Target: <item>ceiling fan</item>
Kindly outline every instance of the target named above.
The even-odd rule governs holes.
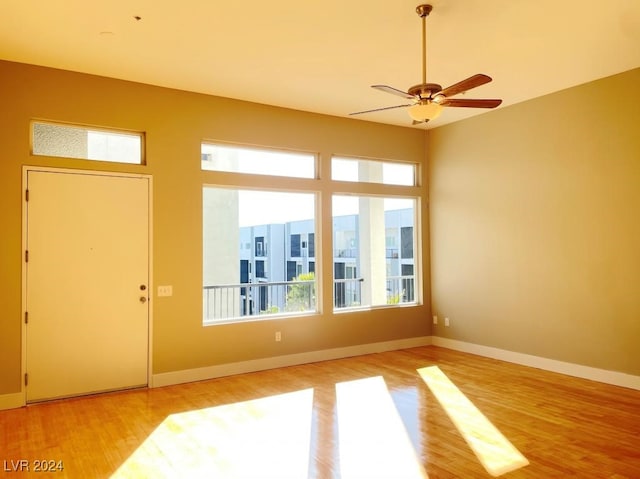
[[[432,5],[423,4],[416,7],[416,12],[422,19],[422,83],[411,87],[406,92],[387,85],[372,85],[372,88],[411,100],[411,103],[350,113],[350,115],[356,115],[398,108],[408,107],[408,112],[413,121],[414,125],[427,122],[436,118],[444,107],[495,108],[503,102],[499,99],[456,99],[451,97],[492,81],[489,76],[482,74],[477,74],[443,89],[440,84],[426,83],[426,18],[432,10]]]

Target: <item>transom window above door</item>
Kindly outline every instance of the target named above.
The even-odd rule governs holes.
[[[31,125],[32,141],[32,154],[38,156],[47,156],[132,164],[144,164],[143,133],[112,129],[105,129],[38,121],[33,121]]]

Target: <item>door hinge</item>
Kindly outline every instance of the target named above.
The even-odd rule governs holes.
[[[25,191],[25,201],[28,202],[29,200],[29,191],[27,188]]]
[[[28,324],[28,312],[25,311],[24,318],[25,324]]]
[[[28,373],[25,373],[24,378],[24,383],[26,387],[28,384]]]
[[[25,250],[25,262],[28,262],[29,260],[29,254],[28,250]]]

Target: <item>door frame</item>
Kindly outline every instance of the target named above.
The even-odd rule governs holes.
[[[98,176],[137,178],[143,178],[148,180],[148,264],[149,283],[148,288],[149,292],[148,311],[148,334],[147,341],[148,347],[147,370],[147,388],[151,386],[153,350],[153,293],[154,289],[153,278],[153,176],[148,174],[123,173],[119,172],[63,168],[45,167],[25,165],[23,167],[21,191],[22,199],[22,275],[21,298],[21,373],[20,377],[22,402],[21,406],[27,405],[27,394],[25,382],[27,355],[27,326],[25,322],[25,314],[27,310],[27,263],[25,259],[25,253],[27,249],[28,227],[27,215],[28,207],[26,193],[29,172],[38,172]]]

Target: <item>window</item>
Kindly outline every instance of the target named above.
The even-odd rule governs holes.
[[[297,265],[296,261],[287,260],[287,281],[293,281],[295,278],[297,274]]]
[[[112,130],[91,129],[87,127],[40,122],[33,121],[32,126],[32,154],[42,156],[49,156],[101,161],[135,164],[143,164],[142,133],[137,133]]]
[[[397,228],[387,228],[385,234],[386,257],[394,259],[398,257],[398,250],[396,244],[396,240],[398,235],[397,232]]]
[[[304,275],[303,265],[291,254],[286,255],[287,247],[293,237],[287,234],[292,228],[310,234],[315,232],[315,194],[251,190],[246,189],[205,186],[203,190],[203,280],[204,324],[214,324],[227,321],[238,321],[271,315],[316,311],[315,290],[315,276]],[[249,249],[242,248],[238,245],[250,245]],[[299,240],[302,233],[297,233]]]
[[[415,280],[413,272],[413,236],[416,206],[416,200],[412,198],[388,198],[369,196],[355,196],[333,195],[334,274],[334,305],[335,309],[377,306],[415,302]],[[397,241],[402,242],[403,250],[412,251],[410,256],[403,256],[403,264],[397,254],[389,254],[388,243],[396,244],[395,239],[390,239],[387,233],[397,234],[402,231],[406,232]]]
[[[315,257],[315,234],[313,233],[309,233],[308,236],[308,255],[311,259]]]
[[[300,257],[301,255],[301,241],[300,234],[292,234],[290,238],[290,248],[291,256],[294,257]]]
[[[394,185],[414,186],[416,183],[416,165],[408,163],[400,163],[385,161],[341,158],[335,157],[332,160],[332,179],[340,181],[375,183]]]
[[[335,308],[343,308],[347,305],[346,296],[346,287],[347,283],[345,280],[345,263],[339,261],[334,263],[334,302]]]
[[[319,310],[316,294],[317,274],[333,275],[332,287],[323,288],[325,307],[339,311],[405,304],[415,304],[421,300],[417,217],[422,190],[417,185],[417,164],[332,157],[331,181],[316,181],[316,155],[204,143],[201,150],[202,176],[213,184],[203,185],[203,324],[207,325],[256,319],[268,319],[276,316],[313,313]],[[318,205],[321,193],[331,195],[331,211],[322,211],[333,223],[316,238]],[[332,267],[322,268],[322,253],[331,257]],[[273,178],[266,180],[257,175],[281,176],[287,179]],[[362,187],[353,187],[355,182],[368,183]]]
[[[208,170],[263,175],[269,175],[302,178],[315,178],[315,156],[311,154],[278,151],[263,149],[220,145],[203,143],[201,149],[201,169]]]
[[[261,257],[266,255],[265,254],[264,241],[264,237],[260,236],[255,238],[255,256]]]
[[[401,258],[413,258],[413,241],[414,243],[413,234],[413,226],[402,226],[401,229]]]

